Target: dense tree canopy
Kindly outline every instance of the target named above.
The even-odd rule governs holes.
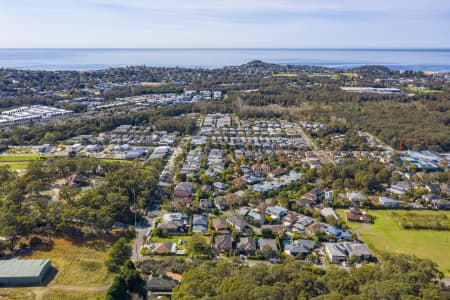
[[[383,265],[364,265],[359,268],[351,268],[349,271],[337,268],[319,269],[303,262],[290,259],[281,265],[245,267],[223,262],[208,262],[194,268],[185,273],[181,285],[174,290],[173,299],[180,299],[275,299],[370,299],[445,299],[445,294],[433,280],[444,276],[437,269],[433,262],[409,255],[384,253],[382,257]]]

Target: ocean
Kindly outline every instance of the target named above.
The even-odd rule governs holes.
[[[259,60],[272,63],[298,65],[309,65],[342,68],[351,68],[363,65],[382,65],[395,70],[416,70],[442,72],[450,72],[450,49],[0,49],[0,67],[35,70],[78,70],[83,71],[105,69],[115,67],[142,65],[162,67],[177,67],[216,68],[227,66],[232,66],[244,64],[253,60]]]

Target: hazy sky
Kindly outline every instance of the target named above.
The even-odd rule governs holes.
[[[213,48],[218,47],[271,47],[312,48],[317,47],[336,48],[384,48],[418,47],[423,48],[450,48],[450,0],[220,0],[24,0],[0,0],[0,47],[17,48],[26,47],[52,48],[59,47],[65,48],[76,47],[86,48],[119,47],[125,48],[142,47],[154,48],[169,47]]]

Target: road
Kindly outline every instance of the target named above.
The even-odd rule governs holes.
[[[329,151],[321,150],[319,149],[310,136],[306,134],[302,126],[298,126],[301,135],[303,139],[314,151],[317,155],[319,159],[322,163],[326,163],[331,162],[331,163],[335,164],[335,162],[332,157]]]
[[[147,226],[137,226],[136,231],[136,238],[134,239],[133,246],[131,250],[131,254],[130,258],[132,262],[138,262],[140,257],[139,252],[144,244],[144,237],[147,233],[147,230],[151,227]]]
[[[371,134],[367,132],[362,132],[372,138],[375,141],[380,145],[382,145],[386,151],[393,153],[397,152],[396,151],[395,149],[383,142],[378,138]]]

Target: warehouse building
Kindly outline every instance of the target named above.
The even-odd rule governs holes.
[[[9,260],[0,260],[0,286],[23,286],[42,285],[46,276],[50,270],[51,266],[51,263],[49,259],[36,259],[24,260],[13,259]]]

